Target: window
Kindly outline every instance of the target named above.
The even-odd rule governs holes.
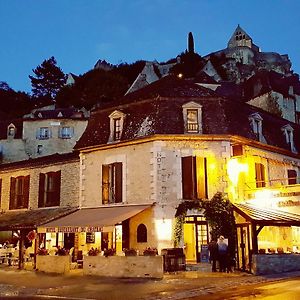
[[[121,118],[117,118],[113,120],[114,122],[114,139],[115,141],[120,140],[121,136]]]
[[[115,110],[117,111],[115,111],[109,115],[110,121],[110,134],[108,142],[112,142],[121,140],[123,130],[125,115],[123,112]]]
[[[74,130],[73,127],[61,127],[59,130],[59,137],[63,139],[67,139],[72,138],[73,134],[74,134]]]
[[[183,199],[199,199],[208,198],[207,189],[207,165],[206,158],[200,157],[189,156],[187,157],[182,157],[182,186],[183,196],[182,194]]]
[[[12,124],[10,124],[7,129],[7,137],[10,138],[14,138],[16,133],[16,127]]]
[[[262,118],[258,113],[255,113],[249,116],[249,118],[250,124],[252,128],[252,130],[255,135],[255,137],[258,141],[266,143],[266,141],[263,135],[262,130],[262,123],[263,119]]]
[[[232,145],[232,156],[239,156],[243,155],[243,146],[241,145]]]
[[[202,133],[202,107],[201,105],[197,103],[192,101],[187,103],[182,106],[183,112],[184,128],[184,132],[187,133]]]
[[[29,175],[27,176],[11,177],[10,188],[10,200],[9,209],[15,209],[28,208],[29,196],[29,187],[30,177]]]
[[[44,207],[59,206],[60,204],[60,197],[61,175],[61,170],[56,172],[40,173],[39,180],[39,190],[38,203],[38,207]]]
[[[266,186],[265,179],[265,168],[263,164],[261,163],[255,163],[255,167],[256,183],[256,187],[259,188],[264,187]]]
[[[298,184],[297,183],[297,171],[295,170],[289,169],[291,170],[287,170],[288,174],[288,185]]]
[[[43,150],[43,145],[38,145],[37,148],[37,154],[42,154]]]
[[[145,225],[143,224],[139,224],[137,228],[137,242],[139,243],[143,243],[147,242],[147,229]]]
[[[293,132],[294,130],[292,126],[288,124],[284,126],[280,129],[283,131],[285,138],[286,142],[289,146],[289,147],[292,152],[297,153],[297,151],[294,145],[294,141]]]
[[[49,139],[51,136],[51,132],[50,128],[46,127],[42,127],[38,129],[37,134],[37,139]]]
[[[121,162],[117,162],[115,163],[104,165],[102,165],[102,203],[105,204],[114,203],[118,203],[122,202],[122,164]]]

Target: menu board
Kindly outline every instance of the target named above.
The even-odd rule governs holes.
[[[87,232],[86,235],[86,243],[95,243],[95,233],[93,232]]]

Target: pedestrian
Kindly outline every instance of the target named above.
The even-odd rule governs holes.
[[[216,239],[217,238],[212,238],[208,246],[210,256],[209,257],[210,261],[212,264],[212,272],[216,272],[216,263],[218,259],[218,245]]]
[[[217,241],[218,246],[218,250],[219,264],[219,271],[222,272],[226,272],[227,262],[228,245],[227,244],[224,240],[224,236],[221,235],[219,238],[218,243]]]

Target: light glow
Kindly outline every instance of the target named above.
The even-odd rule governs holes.
[[[233,158],[229,160],[227,164],[227,170],[228,176],[231,182],[235,185],[237,185],[240,173],[243,172],[248,172],[248,164],[242,163],[241,163],[237,160],[239,159]]]
[[[170,219],[158,219],[156,220],[155,221],[155,228],[157,237],[159,241],[171,241],[172,237],[172,220]]]

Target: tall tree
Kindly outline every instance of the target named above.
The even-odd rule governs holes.
[[[65,84],[66,80],[66,76],[63,72],[57,65],[56,59],[52,55],[52,57],[48,59],[43,61],[41,65],[37,66],[37,68],[32,70],[35,75],[34,76],[28,75],[31,81],[32,89],[32,93],[34,97],[39,98],[46,98],[50,100],[54,100],[56,96],[59,91]]]
[[[192,32],[189,32],[188,39],[188,52],[190,53],[194,53],[194,40]]]

